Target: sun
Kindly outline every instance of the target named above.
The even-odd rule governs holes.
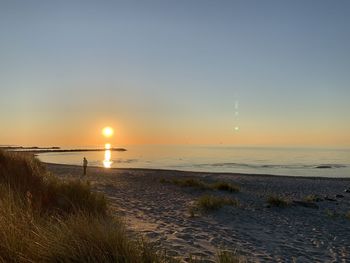
[[[113,128],[109,127],[105,127],[104,129],[103,127],[102,134],[106,137],[111,137],[113,134],[114,133]]]

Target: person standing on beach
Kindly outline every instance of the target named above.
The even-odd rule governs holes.
[[[83,161],[83,174],[85,177],[86,173],[88,162],[87,160],[84,156]]]

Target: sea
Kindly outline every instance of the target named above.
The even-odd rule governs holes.
[[[161,145],[131,145],[124,147],[127,151],[112,151],[107,149],[99,152],[72,152],[50,153],[42,153],[38,155],[39,159],[44,162],[51,163],[78,165],[82,165],[82,158],[86,157],[90,166],[103,167],[107,169],[112,168],[137,168],[166,169],[188,171],[237,173],[254,174],[263,174],[293,176],[321,177],[344,178],[350,178],[350,149],[320,148],[303,148],[259,147],[215,146],[195,146],[185,145],[177,146],[173,145],[169,146]],[[97,148],[95,147],[67,147],[62,149],[91,148]]]

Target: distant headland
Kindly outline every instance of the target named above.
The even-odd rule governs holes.
[[[4,150],[11,151],[20,152],[41,153],[48,153],[53,152],[51,153],[64,152],[93,152],[104,151],[107,149],[101,148],[86,148],[66,149],[62,149],[59,147],[39,147],[35,146],[31,147],[17,146],[0,146],[0,150]],[[127,151],[127,149],[123,148],[111,148],[108,150],[115,151]]]

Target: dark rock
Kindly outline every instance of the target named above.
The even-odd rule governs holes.
[[[329,165],[318,165],[320,166],[316,166],[315,168],[322,169],[328,169],[333,167]]]
[[[343,198],[344,196],[345,195],[338,194],[337,193],[336,198]]]
[[[344,192],[349,193],[350,193],[350,189],[345,189]]]
[[[293,203],[295,205],[304,207],[318,209],[319,207],[318,205],[312,202],[300,201],[298,201],[294,200]]]

